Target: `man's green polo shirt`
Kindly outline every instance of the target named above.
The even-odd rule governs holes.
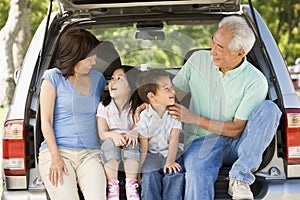
[[[209,51],[200,50],[194,53],[174,78],[172,83],[179,89],[186,92],[191,92],[191,99],[189,109],[193,112],[199,115],[216,120],[231,121],[235,118],[243,120],[247,120],[254,108],[265,99],[268,89],[268,84],[266,78],[261,72],[245,59],[240,66],[227,72],[225,77],[218,67],[214,65]],[[189,143],[194,139],[211,134],[212,133],[195,125],[188,124],[184,124],[185,144]]]

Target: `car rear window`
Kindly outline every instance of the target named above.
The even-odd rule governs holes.
[[[144,29],[138,29],[136,24],[129,26],[117,28],[98,27],[90,30],[92,32],[102,41],[109,41],[113,43],[120,56],[123,65],[124,64],[134,66],[145,66],[153,68],[181,68],[185,57],[188,52],[193,49],[206,49],[210,47],[211,36],[217,28],[217,24],[213,23],[214,24],[191,24],[187,25],[177,24],[163,24],[163,28],[152,28],[147,27]]]

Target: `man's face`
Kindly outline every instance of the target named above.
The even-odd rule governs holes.
[[[243,50],[232,52],[229,48],[230,41],[232,40],[232,36],[231,34],[226,27],[222,27],[217,30],[212,39],[211,44],[211,54],[213,57],[213,62],[216,66],[220,67],[223,72],[223,70],[227,71],[234,68],[240,64],[242,60],[241,51]]]

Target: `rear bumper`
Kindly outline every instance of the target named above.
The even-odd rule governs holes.
[[[273,182],[273,181],[268,184],[268,190],[266,196],[262,199],[265,200],[279,200],[296,199],[300,199],[300,179],[294,180],[288,180],[280,182]],[[31,190],[33,191],[28,190],[8,191],[4,189],[4,190],[2,194],[2,200],[47,200],[47,196],[45,190]]]
[[[266,200],[279,200],[296,199],[300,199],[300,179],[295,179],[293,180],[286,180],[282,182],[270,182],[268,185],[268,191],[266,195],[263,199]]]
[[[2,194],[2,200],[47,200],[47,196],[45,190],[32,191],[28,190],[9,191],[8,191],[4,189],[3,193]]]

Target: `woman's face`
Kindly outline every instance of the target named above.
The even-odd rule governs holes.
[[[75,69],[75,73],[84,74],[88,74],[90,71],[93,65],[96,64],[96,55],[92,55],[94,56],[90,56],[84,59],[79,61],[76,65],[74,71]]]
[[[111,78],[111,80],[109,80],[108,88],[109,90],[110,96],[115,99],[116,98],[128,98],[130,93],[130,87],[126,77],[125,73],[123,69],[116,69],[113,74]]]

